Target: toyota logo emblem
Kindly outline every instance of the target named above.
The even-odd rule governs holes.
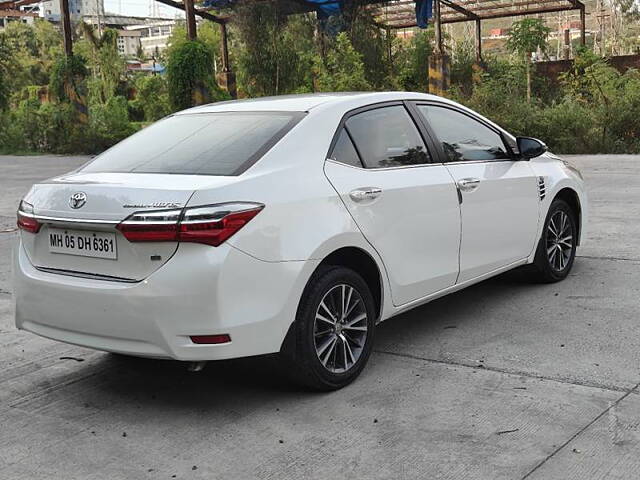
[[[86,202],[87,198],[87,195],[83,192],[78,192],[76,193],[75,193],[70,197],[69,204],[72,209],[78,209],[84,206]]]

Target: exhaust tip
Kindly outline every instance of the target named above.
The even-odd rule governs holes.
[[[197,362],[190,362],[187,367],[188,372],[198,372],[202,371],[205,367],[207,363],[206,361],[201,361]]]

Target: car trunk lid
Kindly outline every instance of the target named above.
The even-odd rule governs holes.
[[[171,258],[179,244],[174,241],[142,243],[131,243],[116,229],[116,225],[135,212],[153,210],[173,210],[183,208],[196,189],[213,188],[235,182],[237,177],[190,175],[124,173],[84,173],[80,172],[58,177],[34,186],[24,200],[33,206],[33,213],[42,225],[37,234],[21,231],[24,248],[34,266],[48,271],[130,281],[138,281],[144,279]],[[80,251],[77,247],[80,242],[87,247]],[[74,248],[69,248],[69,240]]]

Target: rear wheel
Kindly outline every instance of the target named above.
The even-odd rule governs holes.
[[[564,200],[556,199],[552,203],[549,209],[542,234],[537,249],[533,267],[533,276],[535,280],[548,283],[556,282],[564,279],[569,274],[575,258],[577,243],[577,220],[574,212]]]
[[[364,368],[372,349],[375,327],[375,309],[372,295],[362,277],[348,268],[336,266],[326,266],[321,268],[313,275],[302,296],[294,325],[282,353],[287,369],[297,382],[317,390],[332,390],[341,388],[354,380]]]

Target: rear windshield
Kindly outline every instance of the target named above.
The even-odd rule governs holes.
[[[149,126],[106,151],[81,170],[85,172],[118,172],[220,175],[226,176],[238,175],[251,166],[301,119],[303,114],[298,112],[223,112],[174,115]]]

